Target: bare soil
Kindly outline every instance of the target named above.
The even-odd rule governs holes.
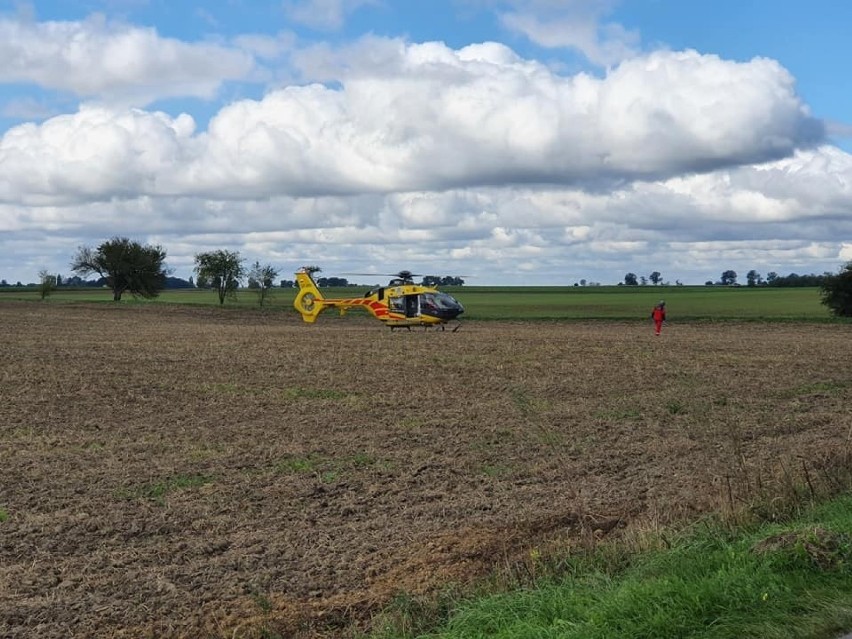
[[[0,637],[166,637],[349,636],[399,593],[416,595],[480,579],[535,548],[582,539],[590,531],[598,538],[631,526],[696,517],[790,485],[829,486],[840,459],[848,461],[852,426],[852,344],[849,325],[697,323],[667,326],[658,338],[647,323],[468,323],[458,332],[390,331],[366,317],[324,318],[311,327],[290,313],[145,305],[70,305],[0,302]]]

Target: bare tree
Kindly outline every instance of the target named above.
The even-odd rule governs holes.
[[[42,301],[49,296],[57,286],[57,276],[51,274],[45,269],[43,269],[38,272],[39,282],[38,288]]]
[[[269,264],[262,265],[257,260],[252,266],[248,274],[248,279],[249,287],[257,294],[259,306],[263,307],[269,296],[274,285],[274,281],[280,272]]]

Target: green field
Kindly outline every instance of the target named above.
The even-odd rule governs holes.
[[[663,298],[666,302],[670,321],[731,320],[793,320],[824,321],[831,318],[828,309],[820,303],[819,288],[748,287],[666,286],[622,287],[464,287],[443,287],[465,306],[464,320],[554,320],[611,319],[626,320],[645,319],[650,313],[651,307]],[[134,304],[158,303],[216,305],[218,301],[214,290],[176,289],[164,291],[155,301],[137,300],[128,295],[121,303]],[[60,290],[52,292],[45,303],[90,302],[113,303],[108,289]],[[291,312],[295,289],[274,289],[267,303],[267,309]],[[33,288],[0,288],[0,299],[39,300],[39,292]],[[250,307],[258,305],[256,293],[242,289],[235,299],[226,300],[225,307]],[[323,289],[328,297],[359,297],[367,291],[367,287]]]

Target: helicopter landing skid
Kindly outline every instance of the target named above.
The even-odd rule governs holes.
[[[446,331],[449,325],[445,323],[436,325],[422,324],[424,332],[428,331],[431,329],[436,331],[440,330],[442,332]],[[396,329],[405,329],[410,332],[413,325],[391,325],[389,327],[393,333]],[[461,322],[456,322],[450,330],[450,332],[456,333],[462,326]]]

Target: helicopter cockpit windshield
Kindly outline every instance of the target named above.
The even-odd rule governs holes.
[[[443,319],[453,319],[465,311],[463,307],[455,298],[448,294],[440,292],[420,293],[420,307],[421,313],[427,315]]]

